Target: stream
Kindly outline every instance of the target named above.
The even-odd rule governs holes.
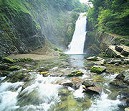
[[[115,96],[115,89],[112,90],[109,85],[109,82],[113,80],[114,79],[116,75],[112,75],[104,73],[100,76],[104,79],[104,81],[95,83],[102,88],[102,92],[98,95],[94,94],[88,94],[83,91],[83,86],[80,81],[93,79],[94,74],[89,71],[86,66],[85,54],[83,54],[83,50],[85,38],[86,30],[85,28],[86,24],[86,17],[82,14],[81,13],[76,23],[75,34],[74,32],[73,38],[69,46],[69,49],[65,52],[69,56],[64,59],[55,60],[55,59],[40,61],[40,67],[47,66],[51,66],[51,67],[48,72],[49,76],[44,77],[36,70],[35,69],[28,72],[29,75],[31,75],[32,79],[26,82],[17,82],[13,83],[5,81],[3,80],[7,77],[1,77],[0,80],[1,84],[0,85],[0,111],[123,111],[125,110],[119,108],[120,100],[119,102],[118,97]],[[77,77],[68,77],[67,75],[73,71],[79,71],[83,72],[83,76]],[[75,89],[75,87],[65,86],[64,83],[70,83],[71,81],[77,83]],[[81,26],[82,30],[80,32],[80,28]],[[80,37],[80,39],[77,38]]]

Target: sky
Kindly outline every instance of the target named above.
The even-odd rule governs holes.
[[[88,3],[89,0],[80,0],[81,3]]]

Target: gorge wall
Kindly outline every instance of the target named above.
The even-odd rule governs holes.
[[[57,46],[62,48],[66,46],[68,46],[67,45],[71,39],[74,29],[75,22],[78,16],[78,15],[74,10],[80,5],[78,1],[76,0],[26,0],[0,0],[0,56],[6,55],[14,53],[27,53],[31,51],[45,46],[46,41],[49,41]]]

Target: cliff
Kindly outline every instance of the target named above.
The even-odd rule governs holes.
[[[65,1],[57,0],[8,0],[0,0],[0,56],[7,55],[13,53],[27,53],[31,51],[45,46],[46,41],[48,41],[53,44],[54,44],[59,47],[63,48],[67,45],[71,38],[74,30],[74,25],[78,15],[77,13],[73,11],[76,7],[80,5],[81,4],[76,4],[79,2],[75,2],[78,0],[68,0],[70,1],[64,0]]]

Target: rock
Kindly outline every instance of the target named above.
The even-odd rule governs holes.
[[[93,82],[89,81],[85,81],[81,84],[84,85],[85,88],[92,87],[94,87],[95,86]]]
[[[22,67],[18,66],[15,65],[10,67],[9,66],[8,71],[14,71],[22,69],[20,68]]]
[[[77,77],[73,77],[71,80],[73,84],[73,88],[76,89],[77,89],[81,86],[79,85],[82,85],[83,80],[82,79]]]
[[[95,61],[99,61],[104,59],[99,57],[94,56],[92,57],[88,57],[87,60]]]
[[[18,72],[14,72],[10,74],[6,77],[5,81],[13,82],[14,84],[14,82],[23,81],[25,82],[31,80],[31,78],[30,74],[26,73],[24,73],[17,71]]]
[[[124,71],[115,77],[115,79],[109,84],[120,87],[127,88],[129,84],[129,70],[125,70],[127,71]]]
[[[122,50],[121,53],[123,56],[128,57],[129,53],[129,52],[128,52],[124,50]]]
[[[46,77],[50,74],[49,73],[48,71],[43,71],[45,72],[41,72],[39,73],[45,77]]]
[[[44,72],[49,70],[49,69],[44,67],[40,67],[38,70],[38,72]]]
[[[73,85],[72,81],[68,80],[63,82],[62,81],[61,85],[71,87],[73,87]]]
[[[14,63],[16,61],[12,59],[7,57],[4,57],[2,60],[3,62],[8,63]]]
[[[121,88],[127,88],[128,87],[126,83],[125,83],[121,80],[116,79],[114,80],[111,82],[110,81],[110,85],[111,85]]]
[[[129,107],[124,109],[126,110],[124,111],[129,111]]]
[[[100,75],[94,75],[93,77],[93,81],[96,82],[104,82],[106,80]]]
[[[100,87],[94,86],[92,87],[90,87],[84,88],[84,92],[86,92],[92,94],[99,94],[103,91],[102,90]]]
[[[119,74],[114,78],[117,79],[124,80],[125,76],[123,74]]]
[[[73,77],[73,76],[77,77],[78,76],[82,76],[84,73],[80,71],[73,71],[75,72],[71,72],[71,74],[66,75],[69,77]]]
[[[116,44],[115,49],[116,51],[120,52],[124,49],[122,48],[117,45]]]
[[[124,63],[125,64],[129,64],[129,59],[123,59]]]
[[[120,59],[113,59],[109,61],[108,64],[121,64],[122,62],[122,60]]]
[[[106,67],[105,66],[101,66],[93,65],[95,66],[91,67],[90,71],[96,73],[100,74],[104,72],[105,70],[106,72]]]

